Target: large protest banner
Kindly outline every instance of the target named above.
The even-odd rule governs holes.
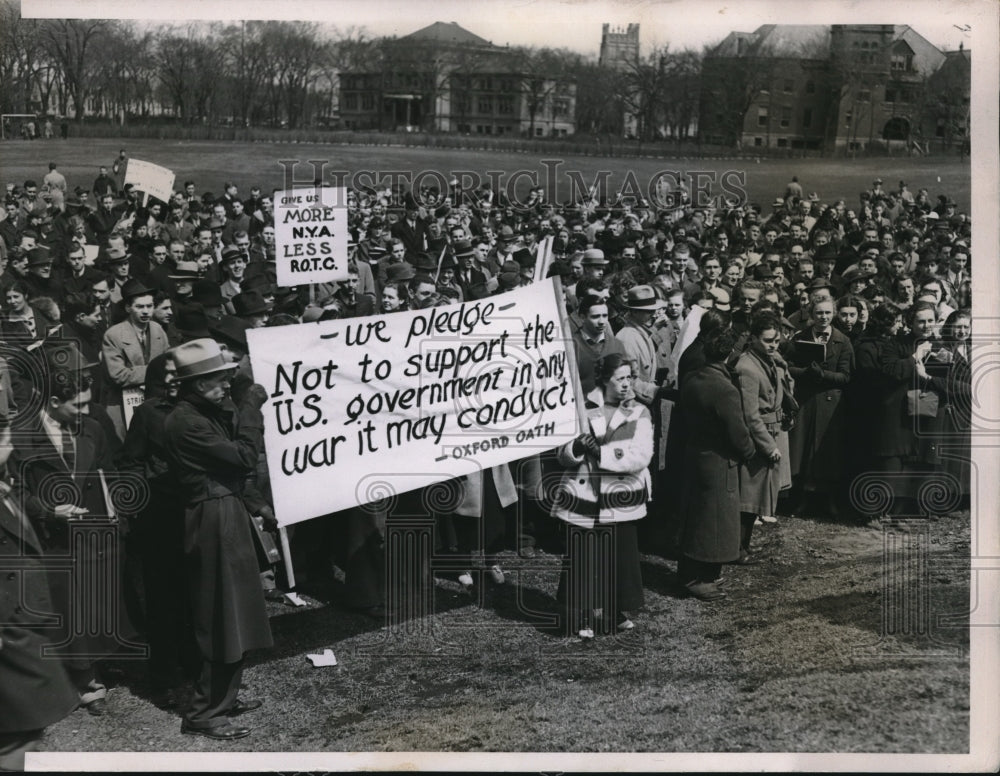
[[[275,228],[277,281],[279,285],[288,286],[344,280],[348,278],[348,225],[346,187],[314,187],[275,191],[273,196]]]
[[[128,159],[124,184],[131,184],[137,189],[143,192],[148,196],[156,197],[163,202],[169,202],[172,195],[175,181],[175,173],[169,169],[152,163],[135,159]]]
[[[266,452],[278,523],[287,525],[471,473],[564,444],[579,434],[576,363],[567,350],[555,280],[518,289],[489,299],[422,310],[246,331],[255,380],[268,390],[269,400],[264,406]]]

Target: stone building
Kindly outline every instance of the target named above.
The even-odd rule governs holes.
[[[340,73],[340,114],[343,125],[351,129],[457,132],[471,134],[545,137],[573,135],[575,128],[576,83],[548,78],[527,72],[513,50],[493,44],[454,23],[437,22],[403,37],[382,42],[380,60],[368,69]]]

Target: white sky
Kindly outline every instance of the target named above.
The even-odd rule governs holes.
[[[972,35],[955,26],[978,26],[977,34],[986,32],[985,0],[908,0],[904,2],[828,2],[817,0],[762,2],[728,0],[729,5],[719,2],[693,2],[689,0],[405,0],[304,0],[281,4],[272,0],[178,0],[156,4],[140,3],[129,0],[21,0],[25,16],[153,18],[163,21],[193,19],[308,19],[329,22],[341,28],[364,27],[373,35],[404,35],[436,21],[455,22],[495,44],[565,47],[587,54],[598,54],[602,22],[621,26],[633,21],[641,24],[640,43],[644,50],[653,45],[669,44],[674,49],[700,46],[717,41],[733,30],[749,31],[764,23],[885,23],[908,24],[934,44],[952,50],[964,41],[966,48],[972,48]]]

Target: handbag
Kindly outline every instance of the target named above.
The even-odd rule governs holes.
[[[939,411],[939,399],[938,394],[932,391],[926,391],[918,389],[912,389],[907,391],[907,412],[910,417],[930,417],[937,418]]]

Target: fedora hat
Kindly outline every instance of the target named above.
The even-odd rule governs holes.
[[[208,228],[213,230],[218,229],[224,229],[225,225],[225,221],[217,217],[212,217],[208,223]]]
[[[246,333],[247,326],[246,322],[234,316],[227,315],[209,325],[209,330],[213,339],[224,342],[228,345],[234,345],[244,351],[248,349]]]
[[[137,279],[133,278],[124,283],[121,292],[122,300],[126,303],[137,297],[145,295],[153,295],[154,291],[141,281]]]
[[[474,255],[475,252],[472,246],[471,241],[467,240],[459,240],[454,243],[453,250],[456,258],[460,258],[466,256]]]
[[[40,266],[54,263],[50,253],[49,248],[43,245],[39,245],[27,251],[28,261],[28,266]]]
[[[626,307],[631,310],[644,311],[654,311],[666,306],[665,302],[658,298],[652,286],[648,285],[637,285],[628,290],[627,295]]]
[[[97,366],[99,361],[88,362],[85,358],[74,340],[59,340],[45,339],[42,344],[42,351],[46,362],[50,370],[64,370],[76,372]]]
[[[415,268],[408,263],[404,262],[391,265],[386,269],[386,276],[389,283],[398,283],[407,281],[413,279],[416,273]]]
[[[201,304],[195,303],[180,305],[174,321],[174,326],[186,340],[202,338],[211,336],[208,327],[208,319]]]
[[[217,342],[209,337],[205,337],[192,340],[175,347],[170,350],[176,369],[176,379],[181,381],[216,373],[236,369],[238,365],[227,360]]]
[[[261,294],[257,291],[252,290],[242,292],[231,299],[236,316],[243,317],[262,314],[271,310],[271,306],[266,302]]]
[[[220,287],[214,282],[208,279],[199,279],[194,282],[192,293],[192,300],[204,306],[214,307],[223,305],[226,302],[222,295]]]
[[[513,242],[516,238],[516,234],[510,226],[504,225],[499,231],[497,238],[498,242]]]
[[[829,281],[821,277],[817,277],[812,280],[809,285],[809,291],[813,291],[826,288],[827,289],[834,290],[833,284]]]
[[[115,245],[110,245],[105,252],[105,263],[115,263],[126,260],[128,256],[127,250],[123,246]]]
[[[731,308],[731,298],[728,292],[721,288],[715,287],[717,288],[707,289],[707,293],[714,298],[714,308],[724,311],[729,311]]]
[[[416,255],[412,263],[415,270],[434,271],[437,269],[437,261],[425,252],[419,252]]]
[[[512,254],[512,259],[522,268],[535,266],[536,258],[528,248],[523,248],[516,251]]]
[[[522,281],[518,272],[507,272],[501,272],[498,276],[498,288],[502,290],[510,290],[519,286]]]
[[[233,260],[240,258],[246,259],[245,255],[236,245],[229,245],[224,248],[221,255],[221,263],[225,264]]]
[[[603,266],[609,263],[605,258],[604,252],[600,249],[592,248],[584,251],[582,262],[584,266]]]
[[[168,278],[175,280],[195,280],[199,278],[198,264],[194,262],[181,261],[177,263],[176,268],[173,273],[168,274]]]

